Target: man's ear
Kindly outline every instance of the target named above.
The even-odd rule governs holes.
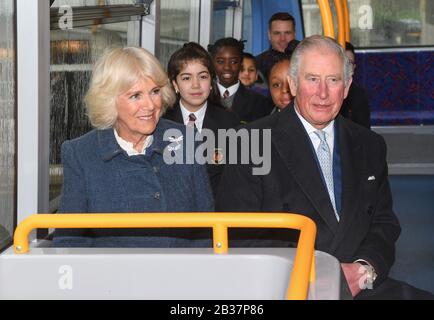
[[[293,80],[291,76],[287,76],[287,80],[289,84],[290,92],[291,90],[291,94],[294,98],[296,96],[297,88],[296,82]]]
[[[353,80],[353,78],[351,77],[348,82],[348,85],[345,87],[344,92],[344,100],[347,97],[349,90]]]

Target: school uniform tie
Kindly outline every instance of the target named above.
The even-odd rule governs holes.
[[[327,189],[334,211],[336,217],[339,222],[339,216],[337,212],[335,198],[334,190],[333,171],[333,163],[331,154],[330,149],[326,141],[326,133],[321,130],[317,130],[314,132],[320,140],[320,143],[317,150],[317,156],[326,185]]]
[[[195,122],[197,118],[194,114],[195,113],[191,113],[190,115],[189,113],[189,117],[188,115],[189,119],[187,125],[188,127],[195,128]]]
[[[230,94],[228,90],[225,90],[224,94],[223,95],[223,99],[227,99],[228,98]]]

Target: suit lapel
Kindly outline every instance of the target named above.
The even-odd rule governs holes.
[[[235,94],[234,99],[232,106],[232,111],[233,111],[238,114],[242,114],[244,108],[244,104],[246,99],[245,97],[247,89],[240,83],[240,84],[239,88]]]
[[[280,113],[277,125],[272,135],[272,142],[296,181],[313,206],[333,233],[337,233],[338,225],[328,193],[322,181],[318,166],[315,160],[314,152],[309,138],[302,124],[295,113],[293,104]]]
[[[203,124],[203,128],[211,129],[214,133],[217,133],[218,127],[217,120],[216,122],[214,109],[215,107],[211,104],[209,102],[205,113]]]

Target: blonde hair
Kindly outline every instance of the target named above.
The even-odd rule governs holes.
[[[158,60],[150,53],[143,48],[135,47],[120,48],[112,49],[106,52],[99,58],[95,64],[89,88],[84,100],[87,110],[87,114],[92,125],[98,129],[105,129],[113,127],[117,120],[116,98],[118,94],[127,90],[135,84],[145,78],[150,78],[161,88],[162,100],[162,109],[161,116],[166,111],[167,107],[174,104],[176,97],[166,74]]]

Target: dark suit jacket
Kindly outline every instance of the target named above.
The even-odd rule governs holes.
[[[347,97],[344,101],[342,106],[340,112],[343,116],[369,129],[371,127],[370,114],[370,108],[368,98],[368,94],[364,88],[354,83],[352,83],[350,87],[349,92]]]
[[[382,137],[339,116],[334,123],[339,129],[337,139],[339,146],[341,162],[342,184],[340,219],[339,224],[335,217],[328,193],[322,181],[314,150],[307,134],[292,105],[284,110],[251,124],[247,128],[272,129],[271,146],[271,169],[268,175],[252,176],[252,165],[226,165],[221,181],[219,191],[216,201],[216,211],[289,212],[302,214],[311,218],[317,225],[316,249],[332,254],[341,262],[353,262],[357,259],[364,259],[372,263],[379,276],[379,280],[385,277],[394,261],[395,243],[400,233],[399,223],[392,210],[392,201],[388,178],[386,158],[386,147]],[[259,233],[249,234],[242,229],[243,233],[234,237],[258,245]],[[291,235],[285,235],[277,230],[269,230],[269,237],[288,243]]]
[[[204,117],[203,128],[211,129],[214,133],[216,139],[215,146],[217,148],[219,144],[218,137],[218,129],[228,129],[237,127],[239,125],[240,121],[236,114],[226,110],[219,106],[208,103],[207,109]],[[214,195],[215,195],[217,190],[223,169],[223,164],[208,164],[207,169]],[[183,121],[182,114],[179,103],[177,103],[171,108],[169,108],[164,116],[164,118],[180,123],[184,123]]]
[[[240,83],[240,86],[235,95],[231,110],[238,115],[239,118],[242,123],[248,123],[254,121],[270,114],[273,108],[273,104],[271,100],[256,92],[247,89],[245,86]]]

